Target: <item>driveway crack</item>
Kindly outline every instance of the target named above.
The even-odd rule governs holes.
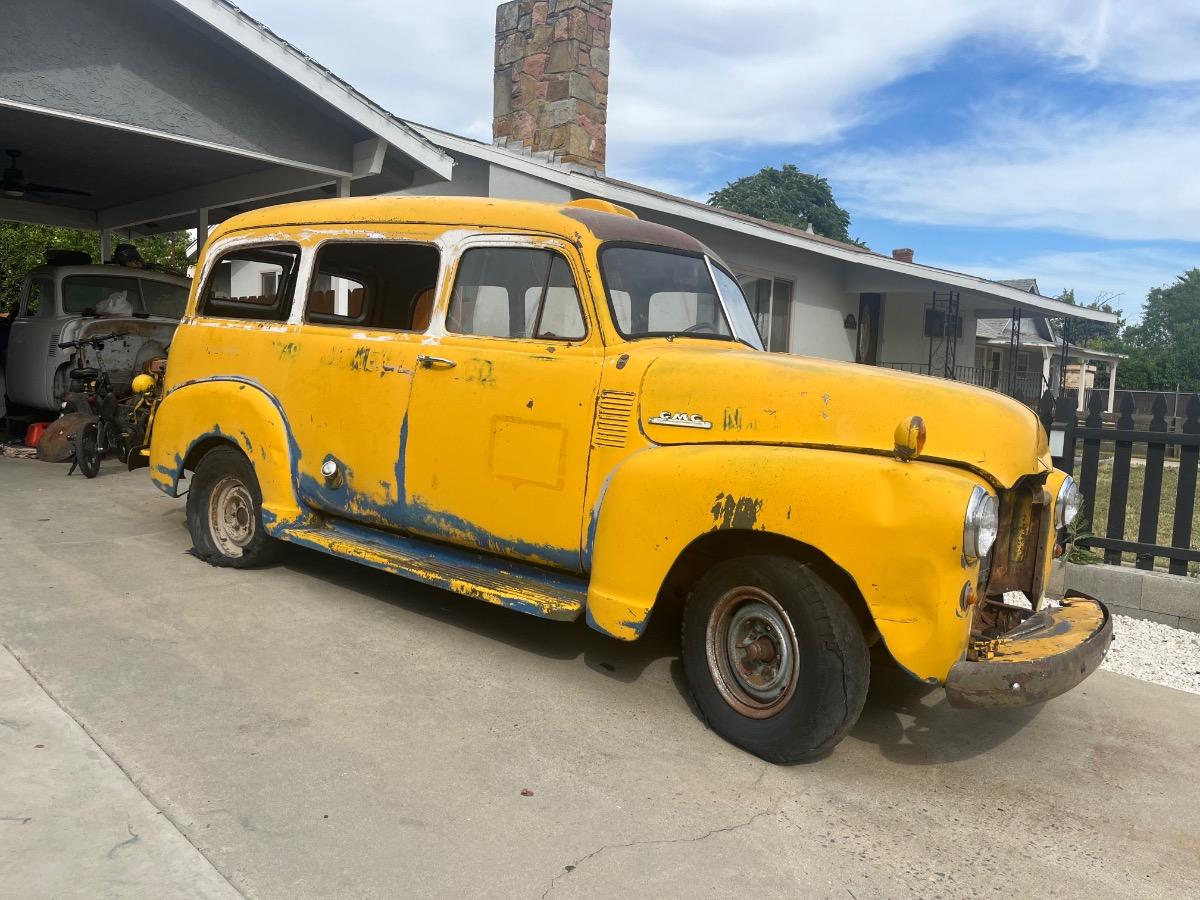
[[[715,828],[698,835],[690,837],[663,839],[650,839],[605,845],[575,860],[554,876],[541,896],[541,900],[545,900],[554,890],[561,879],[571,874],[584,863],[608,851],[643,846],[697,843],[717,835],[730,833],[748,827],[763,817],[780,815],[782,801],[772,809],[761,811],[743,821],[726,826]]]

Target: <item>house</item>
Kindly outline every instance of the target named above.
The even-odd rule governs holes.
[[[977,322],[1027,316],[1115,322],[1108,313],[1068,305],[997,281],[922,265],[907,250],[885,255],[612,178],[604,174],[612,0],[510,0],[497,8],[492,142],[483,142],[408,121],[387,111],[226,0],[146,0],[135,18],[116,21],[85,0],[47,0],[11,16],[4,38],[6,72],[0,83],[0,126],[16,146],[29,148],[29,180],[78,187],[86,196],[0,198],[0,218],[98,229],[105,240],[190,227],[206,235],[209,226],[249,208],[312,197],[386,193],[483,196],[564,202],[590,196],[613,201],[645,219],[680,228],[712,247],[738,274],[769,349],[974,380]],[[73,32],[71,42],[43,26],[47,20]],[[95,91],[96,78],[112,89]]]
[[[1118,353],[1083,347],[1059,339],[1052,330],[1047,316],[1018,314],[1007,318],[979,319],[976,325],[975,363],[972,370],[959,372],[958,379],[1005,392],[1033,404],[1047,389],[1057,396],[1061,388],[1075,392],[1079,411],[1085,409],[1087,394],[1096,384],[1098,362],[1107,368],[1107,390],[1106,411],[1114,412],[1116,375],[1119,361],[1126,357]],[[1002,280],[1000,283],[1040,296],[1035,278]],[[1085,372],[1083,390],[1080,390],[1080,370]]]

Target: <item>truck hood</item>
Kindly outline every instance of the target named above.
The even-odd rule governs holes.
[[[1045,431],[1032,409],[997,392],[945,380],[862,365],[744,350],[676,347],[661,353],[646,367],[641,393],[640,424],[647,437],[658,444],[719,443],[781,444],[889,454],[894,452],[896,426],[918,415],[926,425],[927,440],[920,458],[970,468],[1000,487],[1010,487],[1023,475],[1048,471],[1051,467]],[[673,423],[655,425],[654,419]]]

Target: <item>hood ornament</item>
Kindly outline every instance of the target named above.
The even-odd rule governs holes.
[[[712,423],[706,420],[702,415],[683,412],[675,412],[663,411],[658,415],[648,420],[649,424],[700,429],[707,430],[712,428]]]

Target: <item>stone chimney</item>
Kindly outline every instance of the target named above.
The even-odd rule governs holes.
[[[501,4],[497,10],[493,132],[495,144],[547,154],[553,160],[603,173],[605,160],[611,0],[512,0]]]
[[[892,256],[895,260],[908,263],[912,263],[914,259],[914,250],[910,248],[900,248],[892,250]]]

